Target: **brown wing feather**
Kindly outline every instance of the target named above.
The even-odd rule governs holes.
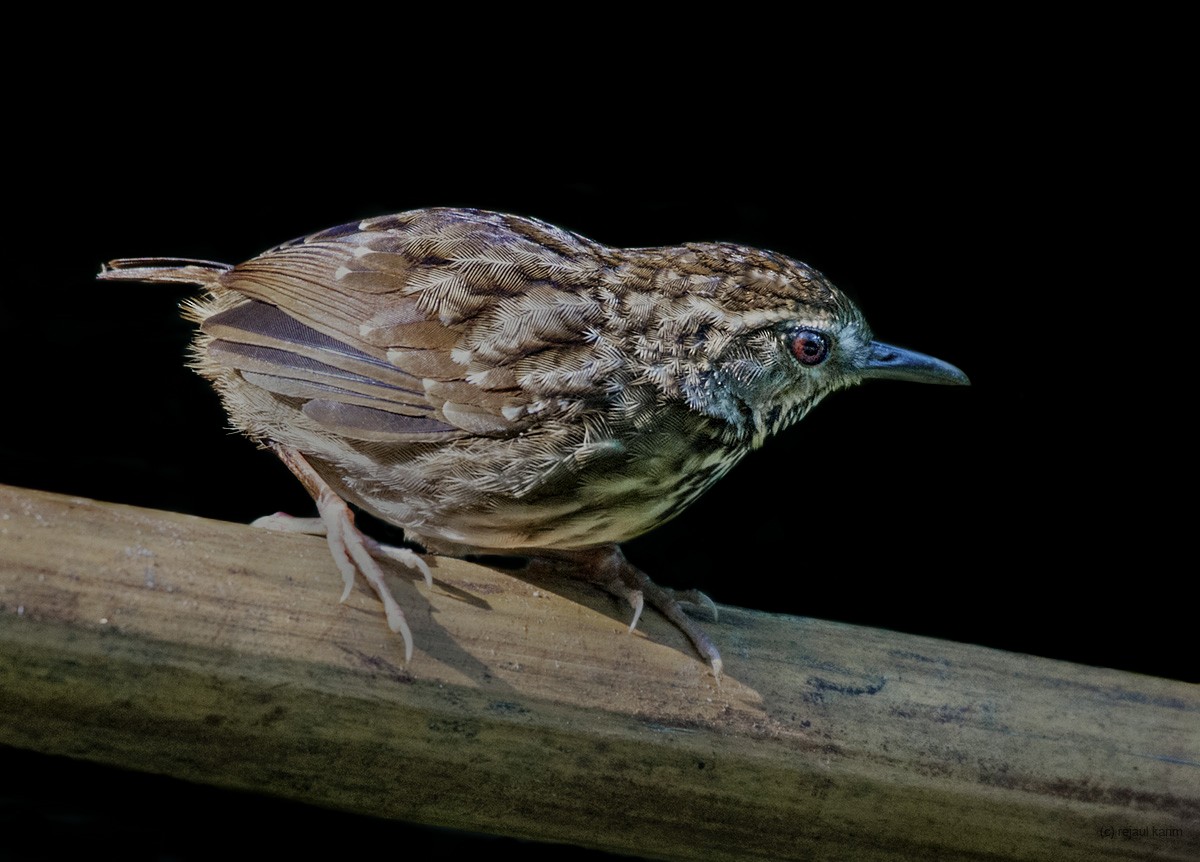
[[[211,337],[209,357],[270,392],[306,401],[305,413],[324,426],[346,436],[375,441],[414,442],[450,432],[500,436],[514,433],[598,392],[579,383],[587,378],[586,357],[595,355],[587,343],[606,313],[602,299],[603,247],[548,225],[516,217],[466,210],[425,210],[345,225],[280,246],[221,275],[220,286],[253,300],[209,316],[202,326]]]

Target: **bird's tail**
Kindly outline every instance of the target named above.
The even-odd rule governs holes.
[[[232,269],[231,265],[206,260],[159,258],[129,258],[112,260],[103,265],[97,276],[99,280],[136,281],[155,283],[184,283],[202,285],[212,285],[226,272]]]

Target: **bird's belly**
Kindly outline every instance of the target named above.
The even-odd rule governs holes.
[[[408,536],[433,550],[448,553],[472,551],[514,551],[524,549],[576,549],[626,541],[644,533],[678,515],[727,472],[741,456],[726,450],[693,451],[665,462],[639,463],[632,469],[582,473],[565,487],[558,482],[553,490],[519,496],[492,495],[474,505],[454,504],[430,510],[419,501],[375,492],[362,485],[347,496],[375,516],[404,528]]]

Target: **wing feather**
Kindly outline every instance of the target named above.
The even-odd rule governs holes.
[[[507,436],[570,408],[571,399],[597,396],[597,387],[587,385],[586,344],[606,312],[600,293],[603,248],[573,234],[530,220],[469,210],[423,210],[337,227],[280,246],[221,275],[218,287],[244,296],[247,301],[210,315],[203,324],[211,360],[240,372],[247,381],[280,396],[303,400],[303,412],[328,430],[354,439],[399,443],[446,439],[467,435]],[[561,362],[564,373],[550,374],[550,365]]]

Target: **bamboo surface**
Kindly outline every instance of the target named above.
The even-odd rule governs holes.
[[[890,632],[727,607],[706,628],[724,653],[726,672],[719,684],[676,630],[650,610],[630,636],[626,609],[587,586],[545,577],[529,580],[465,562],[432,557],[434,588],[400,568],[388,568],[417,643],[414,660],[405,666],[402,640],[387,630],[378,599],[364,586],[338,605],[341,583],[323,539],[0,486],[0,743],[396,819],[575,844],[661,859],[1200,859],[1200,686]]]

